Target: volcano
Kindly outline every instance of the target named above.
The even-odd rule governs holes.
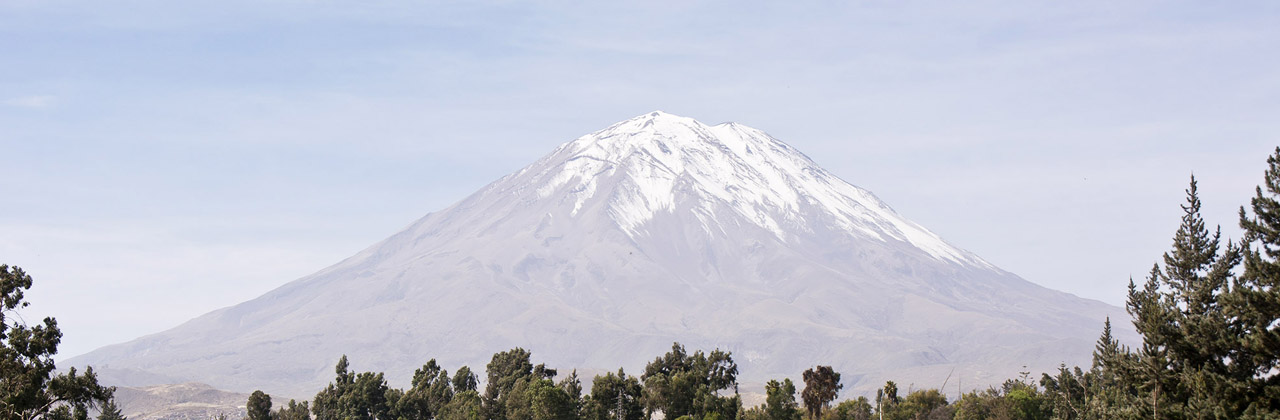
[[[197,381],[236,391],[258,390],[307,398],[332,379],[334,362],[345,353],[357,369],[386,372],[393,385],[406,385],[414,369],[433,357],[452,370],[465,364],[480,372],[493,353],[519,346],[531,350],[536,363],[587,374],[624,368],[634,373],[679,342],[692,349],[732,351],[745,388],[773,378],[792,377],[819,363],[843,373],[846,392],[864,392],[891,380],[918,388],[960,382],[970,388],[998,383],[1023,371],[1052,371],[1061,363],[1087,365],[1105,317],[1123,316],[1123,309],[1035,285],[941,239],[938,235],[898,214],[873,194],[840,179],[797,150],[759,130],[735,123],[712,124],[654,111],[567,142],[534,163],[496,181],[446,209],[426,215],[403,230],[349,258],[241,304],[213,311],[166,331],[97,350],[67,361],[67,365],[92,365],[122,385]]]

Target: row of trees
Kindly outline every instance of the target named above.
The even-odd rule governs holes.
[[[247,403],[249,419],[354,419],[482,419],[505,420],[566,419],[617,419],[638,420],[652,417],[657,411],[671,418],[736,419],[742,403],[737,392],[737,366],[729,353],[720,351],[687,353],[677,342],[669,352],[650,363],[640,377],[629,375],[622,369],[594,377],[589,394],[585,394],[576,370],[557,382],[558,372],[542,364],[534,365],[529,351],[519,348],[495,354],[486,368],[487,376],[483,392],[478,389],[479,379],[464,365],[451,376],[434,359],[415,371],[410,388],[402,390],[388,387],[382,373],[348,371],[348,359],[343,355],[336,367],[336,378],[309,403],[293,401],[273,412],[269,396],[257,390]]]

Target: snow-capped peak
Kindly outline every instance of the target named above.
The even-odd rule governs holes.
[[[573,204],[570,214],[575,216],[592,199],[605,199],[610,217],[631,237],[641,232],[644,224],[661,212],[673,212],[680,197],[697,197],[692,211],[708,233],[723,228],[716,219],[716,206],[729,206],[737,215],[786,241],[794,229],[811,230],[814,223],[829,223],[848,233],[881,241],[890,240],[905,241],[939,259],[989,266],[975,255],[949,245],[933,233],[897,214],[869,192],[848,183],[824,170],[799,151],[757,129],[732,122],[709,126],[696,120],[656,110],[615,124],[607,128],[581,137],[559,147],[556,152],[522,172],[531,170],[550,181],[538,186],[538,195],[544,199],[554,194],[569,194]]]

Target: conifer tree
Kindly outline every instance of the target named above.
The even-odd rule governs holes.
[[[1230,355],[1236,379],[1243,383],[1241,392],[1245,401],[1244,416],[1262,418],[1280,415],[1280,375],[1275,374],[1280,370],[1280,279],[1280,146],[1268,159],[1263,185],[1256,188],[1255,196],[1250,200],[1248,212],[1242,207],[1239,212],[1240,226],[1245,232],[1243,243],[1243,272],[1234,282],[1232,292],[1224,299],[1227,312],[1236,322],[1237,332],[1234,352]]]
[[[97,420],[128,420],[117,405],[114,396],[103,405],[101,412],[97,418]]]
[[[269,420],[272,418],[271,413],[271,401],[270,396],[264,393],[260,390],[255,390],[250,396],[246,404],[247,416],[247,420]]]

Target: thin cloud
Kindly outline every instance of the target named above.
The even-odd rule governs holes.
[[[2,103],[7,106],[31,109],[49,109],[55,107],[58,101],[56,96],[50,95],[32,95],[7,99]]]

